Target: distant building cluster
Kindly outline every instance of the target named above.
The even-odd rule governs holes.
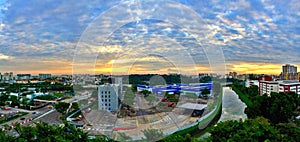
[[[39,78],[44,79],[51,78],[51,74],[39,74],[39,76],[38,74]]]
[[[14,83],[24,84],[31,83],[38,83],[49,82],[52,84],[62,84],[66,85],[68,84],[72,84],[72,75],[60,75],[52,76],[52,74],[45,74],[41,73],[37,75],[27,74],[16,74],[15,76],[13,72],[6,72],[4,73],[0,73],[0,82],[13,84]]]
[[[14,76],[13,72],[7,72],[5,73],[0,73],[0,80],[1,82],[5,82],[12,81],[12,82],[20,80],[24,80],[39,79],[47,79],[51,78],[52,75],[50,74],[38,74],[38,76],[34,76],[30,74],[18,74]]]
[[[285,64],[287,65],[282,66],[282,72],[280,75],[280,80],[277,79],[272,76],[266,75],[261,76],[259,79],[259,91],[260,95],[266,94],[270,95],[273,92],[278,92],[276,93],[283,92],[294,92],[299,95],[300,95],[300,84],[298,75],[297,71],[297,67],[289,64]]]
[[[237,78],[237,72],[229,72],[229,78]]]
[[[3,81],[7,81],[14,80],[13,72],[8,72],[10,73],[7,72],[3,74],[0,73],[0,80]]]

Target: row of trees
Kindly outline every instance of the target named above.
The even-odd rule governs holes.
[[[254,105],[250,106],[248,106],[245,110],[246,115],[247,114],[248,118],[255,118],[259,116],[262,116],[270,120],[272,124],[284,123],[289,122],[297,108],[300,104],[300,100],[299,95],[294,92],[285,93],[281,92],[280,93],[272,92],[270,96],[269,96],[265,94],[261,96],[255,96],[255,97],[251,99]]]
[[[17,132],[19,136],[17,137],[10,136],[5,133],[5,132],[0,130],[0,141],[3,142],[10,142],[14,141],[19,142],[52,142],[50,141],[59,142],[101,142],[114,141],[109,138],[105,136],[97,136],[97,137],[93,139],[89,138],[88,134],[84,132],[81,129],[77,129],[71,125],[70,125],[66,122],[64,122],[64,124],[60,126],[56,125],[52,125],[42,122],[35,124],[35,127],[27,126],[22,126],[18,125],[14,128]]]
[[[296,126],[289,124],[280,123],[275,125],[271,124],[268,119],[262,117],[258,117],[254,119],[247,119],[244,121],[238,121],[232,120],[218,123],[216,127],[213,127],[210,131],[211,135],[212,136],[205,140],[210,141],[218,142],[229,141],[257,141],[261,142],[266,141],[295,141],[295,142],[300,140],[300,128]]]
[[[259,86],[253,85],[249,87],[246,87],[242,85],[242,82],[235,81],[233,84],[234,87],[247,96],[247,98],[251,99],[250,100],[257,96],[259,96],[258,87]]]

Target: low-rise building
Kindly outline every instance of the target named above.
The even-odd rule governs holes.
[[[39,74],[39,76],[38,74],[39,78],[44,79],[51,78],[51,74]]]
[[[194,94],[199,96],[204,89],[206,88],[210,90],[210,91],[213,90],[213,83],[211,82],[207,83],[199,83],[181,84],[161,85],[154,86],[142,85],[137,85],[137,91],[140,92],[144,90],[147,90],[153,93],[160,95],[164,95],[165,93],[172,94],[180,92],[184,95],[189,94],[189,93]],[[212,94],[208,94],[209,96]]]
[[[17,79],[20,80],[27,80],[31,79],[31,74],[17,74]]]
[[[279,92],[278,85],[279,83],[276,81],[260,81],[259,84],[259,94],[261,95],[265,94],[269,95],[273,92]]]
[[[299,95],[300,95],[300,82],[297,80],[284,80],[274,81],[272,77],[268,76],[261,76],[259,80],[259,94],[261,95],[265,94],[269,95],[273,92],[278,92],[276,93],[282,92],[286,92],[284,93],[290,92],[294,92]]]
[[[299,95],[300,95],[300,82],[295,80],[283,80],[285,81],[280,81],[279,84],[279,92],[294,92]]]

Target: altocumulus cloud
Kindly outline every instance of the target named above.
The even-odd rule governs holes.
[[[208,40],[206,46],[217,46],[222,48],[224,52],[226,61],[229,64],[228,69],[243,72],[246,70],[254,71],[252,64],[263,63],[278,65],[285,63],[291,63],[299,65],[300,43],[300,5],[297,0],[283,1],[261,0],[235,0],[237,1],[225,0],[199,1],[193,0],[173,0],[176,2],[183,4],[195,11],[205,22],[203,26],[209,29],[212,38],[208,39],[203,38],[199,40]],[[62,1],[58,0],[46,0],[42,1],[32,0],[15,0],[5,1],[0,1],[0,39],[1,43],[0,54],[0,60],[14,60],[15,67],[20,66],[19,60],[26,61],[30,64],[34,64],[44,66],[45,62],[54,62],[58,60],[62,61],[61,66],[68,66],[69,70],[73,57],[73,53],[81,35],[88,26],[94,20],[105,11],[123,1],[92,0],[88,2],[84,0],[73,1],[69,0]],[[140,43],[145,39],[149,39],[147,44],[155,46],[158,51],[160,44],[180,50],[184,47],[187,47],[191,57],[197,65],[197,68],[206,68],[208,63],[202,48],[189,34],[172,24],[153,20],[148,20],[136,25],[135,21],[128,21],[128,24],[114,32],[104,47],[120,47],[120,49],[111,49],[107,55],[112,55],[116,52],[121,52],[124,50],[133,50],[138,47],[132,45],[138,43],[145,49],[151,48]],[[174,44],[164,42],[161,40],[154,41],[155,37],[169,38],[174,40]],[[0,70],[8,71],[14,68],[4,63]],[[98,60],[104,64],[112,60],[112,58],[105,60],[98,56]],[[100,52],[102,48],[97,45],[87,45],[88,46],[95,46],[94,52]],[[245,68],[239,70],[236,66],[231,66],[236,63],[240,65],[245,65]],[[170,53],[170,48],[160,47],[162,49],[166,49],[163,55]],[[264,66],[267,68],[273,69],[275,66]],[[115,17],[111,17],[110,21],[114,21]]]

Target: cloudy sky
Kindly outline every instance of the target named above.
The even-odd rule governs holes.
[[[157,0],[153,1],[125,0],[120,1],[114,0],[63,0],[25,0],[0,0],[0,72],[12,71],[16,73],[30,73],[34,74],[41,73],[66,74],[77,73],[159,73],[185,73],[208,72],[215,70],[237,71],[239,73],[269,73],[280,74],[282,64],[288,63],[300,66],[300,2],[296,0],[283,1],[279,0],[213,0],[209,1],[203,0],[175,0],[167,1]]]

